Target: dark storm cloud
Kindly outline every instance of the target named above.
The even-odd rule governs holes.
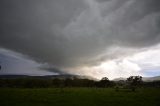
[[[75,17],[75,16],[80,14],[80,13],[85,7],[83,4],[83,2],[79,2],[79,0],[67,0],[66,2],[63,0],[56,0],[52,1],[50,0],[46,1],[42,0],[33,0],[35,1],[30,0],[24,1],[26,0],[17,0],[13,1],[7,0],[2,0],[0,4],[1,4],[1,33],[0,46],[14,50],[30,56],[37,59],[38,60],[42,61],[42,60],[46,61],[52,59],[55,63],[55,64],[59,63],[60,65],[63,61],[60,59],[63,58],[65,62],[65,55],[64,57],[62,56],[66,54],[61,51],[64,49],[65,43],[65,39],[62,35],[58,33],[58,30],[60,30]]]
[[[159,43],[160,37],[160,29],[159,31],[160,25],[160,0],[1,0],[0,3],[0,47],[6,48],[27,55],[40,62],[46,62],[52,64],[56,67],[69,67],[85,65],[90,64],[95,64],[98,62],[102,62],[100,58],[105,57],[109,59],[109,56],[115,57],[110,53],[110,47],[115,46],[137,48],[149,46]]]
[[[160,39],[159,35],[159,31],[160,25],[159,27],[160,21],[160,9],[159,4],[160,6],[160,1],[156,0],[140,0],[142,1],[136,0],[129,0],[129,1],[124,3],[123,5],[124,9],[122,9],[122,7],[118,10],[116,10],[120,13],[114,13],[113,11],[113,14],[118,14],[116,15],[112,15],[116,17],[115,19],[113,16],[114,23],[113,21],[111,29],[112,31],[112,38],[114,35],[114,39],[115,39],[121,43],[126,46],[128,45],[130,46],[134,46],[138,47],[149,46],[158,43]]]
[[[67,72],[63,70],[63,71],[59,69],[49,66],[43,66],[39,68],[41,70],[45,70],[49,72],[53,72],[60,75],[69,75],[69,73],[67,73]]]
[[[96,0],[95,1],[99,2],[103,2],[112,1],[110,0]]]

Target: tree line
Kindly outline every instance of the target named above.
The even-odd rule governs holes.
[[[15,87],[26,88],[38,88],[55,87],[112,87],[116,84],[112,81],[111,81],[107,78],[102,78],[102,80],[98,81],[91,80],[87,79],[69,78],[63,79],[56,78],[52,79],[48,79],[34,78],[16,78],[14,79],[0,79],[0,87],[13,87],[17,88]]]
[[[108,77],[103,77],[101,80],[97,81],[88,79],[70,78],[62,79],[56,78],[52,79],[34,78],[24,78],[6,79],[0,79],[0,87],[4,87],[21,88],[39,88],[56,87],[97,87],[101,88],[114,87],[118,90],[122,88],[126,88],[131,89],[134,91],[137,87],[160,87],[160,81],[148,82],[143,82],[141,76],[132,76],[128,78],[127,77],[126,81],[112,81],[107,78]]]

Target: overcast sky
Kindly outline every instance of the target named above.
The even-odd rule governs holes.
[[[127,77],[131,75],[154,76],[160,75],[160,4],[160,0],[0,0],[0,63],[2,67],[0,74],[16,74],[39,75],[66,74],[64,73],[83,75],[91,76],[96,78],[107,77],[111,79],[118,77]]]

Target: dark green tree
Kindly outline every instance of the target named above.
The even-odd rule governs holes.
[[[129,76],[131,77],[127,78],[127,82],[132,90],[132,91],[136,91],[134,90],[142,84],[142,76]]]
[[[109,79],[107,77],[103,77],[98,83],[98,86],[101,87],[109,87],[110,83]]]

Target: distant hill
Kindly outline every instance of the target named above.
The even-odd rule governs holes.
[[[142,78],[144,82],[145,81],[150,82],[151,81],[160,80],[160,76],[156,76],[154,77],[144,77]]]
[[[22,75],[0,75],[0,79],[10,79],[23,78],[36,78],[49,79],[54,79],[56,78],[63,79],[69,78],[74,79],[72,78],[85,79],[96,80],[98,80],[94,78],[89,76],[84,76],[74,75],[67,74],[63,75],[50,75],[40,76],[36,76]]]

